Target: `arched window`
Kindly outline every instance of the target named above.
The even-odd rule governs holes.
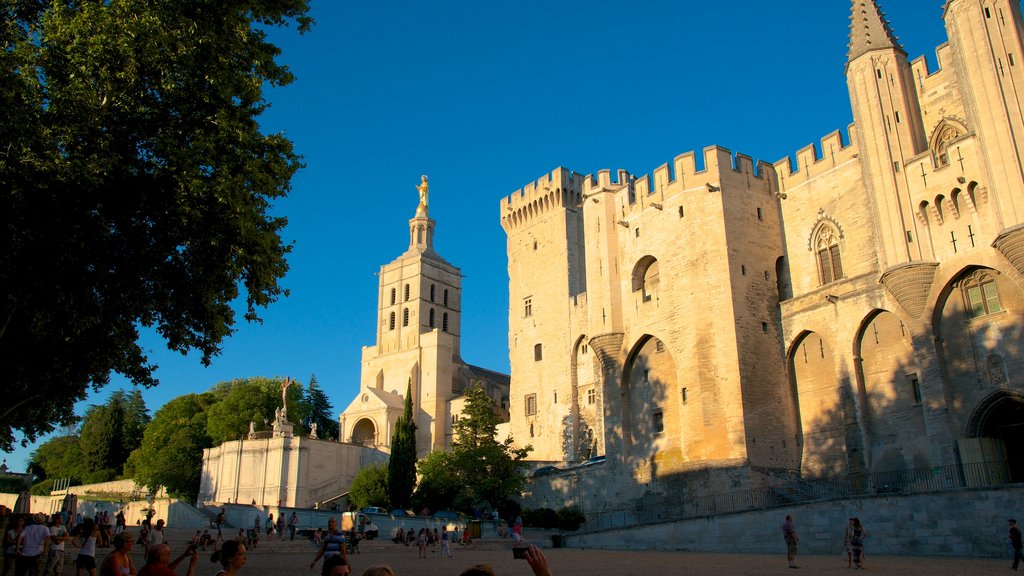
[[[444,332],[448,332],[448,313],[444,313],[442,317],[442,331]]]
[[[632,290],[641,292],[642,301],[647,302],[651,300],[654,293],[655,295],[659,282],[659,265],[657,260],[651,256],[645,256],[638,261],[634,268],[632,276]]]
[[[402,324],[404,328],[405,327],[408,326],[409,322],[409,310],[410,309],[407,308],[403,309],[403,320]]]
[[[409,301],[410,297],[410,286],[409,284],[405,284],[404,289],[404,301]]]
[[[449,293],[448,289],[445,289],[443,295],[443,304],[446,308],[447,307],[449,306]]]
[[[818,263],[820,284],[824,285],[844,277],[840,252],[839,237],[831,226],[826,225],[821,227],[815,238],[814,245]]]
[[[396,316],[395,312],[391,312],[390,314],[389,325],[389,330],[393,330],[395,329],[396,321]]]
[[[396,296],[397,296],[395,287],[391,289],[390,298],[390,304],[392,305],[396,304]]]
[[[429,313],[429,327],[434,329],[435,325],[435,310],[430,308]]]
[[[949,164],[949,158],[948,147],[950,143],[960,137],[966,131],[959,124],[948,119],[943,119],[933,132],[930,143],[931,151],[935,159],[935,163],[939,167],[945,166]]]
[[[430,284],[430,302],[434,302],[435,300],[435,290],[436,286],[434,284]]]
[[[969,317],[974,318],[998,312],[1002,309],[997,287],[994,277],[986,271],[978,270],[966,276],[961,282],[961,289],[966,313]]]

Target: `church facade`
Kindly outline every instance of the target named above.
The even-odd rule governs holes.
[[[646,176],[603,170],[594,177],[559,168],[500,201],[501,224],[506,232],[509,276],[510,424],[514,440],[534,447],[531,459],[573,463],[604,455],[608,478],[626,478],[629,485],[650,487],[696,471],[721,470],[716,489],[754,487],[777,474],[797,471],[806,477],[992,464],[986,473],[1024,481],[1024,468],[1014,457],[1024,446],[1024,236],[1024,26],[1018,0],[946,0],[943,11],[949,41],[937,49],[938,67],[931,71],[923,57],[910,61],[874,0],[854,0],[846,75],[854,117],[847,142],[839,132],[772,165],[718,148],[683,154]]]
[[[410,247],[395,260],[381,267],[379,272],[378,319],[375,344],[363,348],[359,393],[339,417],[342,441],[388,452],[395,423],[404,410],[404,396],[411,392],[417,427],[417,451],[421,458],[433,450],[443,450],[450,444],[453,424],[461,412],[463,392],[471,385],[481,385],[494,402],[502,420],[508,421],[509,375],[464,363],[460,350],[461,320],[461,271],[434,252],[433,239],[436,222],[429,217],[429,191],[427,177],[423,176],[419,188],[420,200],[413,218],[409,221]]]

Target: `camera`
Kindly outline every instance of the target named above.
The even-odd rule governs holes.
[[[526,547],[513,547],[512,550],[514,559],[525,559],[528,548]]]

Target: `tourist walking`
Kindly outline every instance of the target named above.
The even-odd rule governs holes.
[[[217,537],[217,541],[219,542],[224,541],[222,531],[223,526],[226,522],[226,509],[222,508],[218,514],[215,521],[218,536]]]
[[[32,523],[24,527],[19,537],[18,543],[17,554],[15,561],[15,576],[37,576],[39,572],[39,560],[45,549],[49,536],[49,528],[45,525],[47,518],[44,513],[37,513],[32,516]]]
[[[324,558],[324,563],[321,570],[321,576],[330,576],[335,565],[339,564],[341,560],[344,560],[344,564],[348,565],[348,559],[346,547],[346,539],[344,533],[337,529],[337,522],[335,518],[331,517],[328,522],[328,528],[325,536],[316,556],[310,566],[311,570],[321,558]]]
[[[1016,571],[1022,558],[1022,534],[1021,530],[1017,525],[1017,521],[1012,518],[1008,520],[1009,526],[1008,535],[1013,552],[1013,562],[1011,569]]]
[[[25,518],[21,515],[17,515],[12,525],[6,532],[4,536],[4,564],[2,576],[8,576],[14,572],[16,557],[17,544],[25,524]]]
[[[99,530],[92,519],[86,518],[83,522],[76,527],[77,534],[73,542],[80,550],[75,560],[76,570],[76,576],[83,576],[85,572],[90,576],[96,576],[96,569],[95,554],[96,546],[99,535]]]
[[[66,526],[64,525],[63,514],[57,513],[52,516],[52,521],[49,530],[50,545],[46,565],[44,572],[44,576],[62,576],[65,556],[65,544],[69,537]]]
[[[426,558],[427,536],[427,532],[426,528],[421,528],[417,536],[418,554],[418,558]]]
[[[297,514],[294,510],[288,522],[288,526],[290,534],[290,541],[294,541],[295,534],[298,524],[298,519]]]
[[[279,540],[283,541],[285,538],[285,522],[284,515],[280,514],[277,520],[276,529]]]
[[[795,524],[791,515],[786,515],[784,523],[782,527],[784,538],[787,548],[787,559],[789,563],[789,568],[800,568],[796,564],[796,559],[798,552],[798,547],[799,539],[795,528]]]
[[[447,529],[447,526],[442,526],[440,535],[441,545],[441,557],[453,558],[452,551],[451,553],[449,538],[450,540],[450,535]]]
[[[868,535],[866,529],[863,527],[859,518],[854,517],[852,522],[851,541],[851,547],[854,565],[859,569],[863,569],[864,551],[864,542]]]
[[[235,576],[246,563],[246,549],[245,545],[237,541],[226,541],[219,550],[214,551],[210,561],[221,564],[222,568],[215,576]]]
[[[138,576],[176,576],[176,570],[185,558],[190,558],[185,576],[194,576],[197,562],[199,555],[194,543],[185,548],[184,552],[174,561],[170,560],[171,551],[167,544],[156,545],[149,550],[146,555],[146,564],[138,571]]]

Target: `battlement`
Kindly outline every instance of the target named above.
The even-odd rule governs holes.
[[[676,156],[671,163],[665,163],[655,169],[652,175],[634,177],[624,170],[618,170],[618,181],[613,181],[609,170],[598,171],[597,179],[589,175],[584,181],[583,192],[584,196],[601,191],[609,191],[627,184],[632,184],[632,191],[629,203],[658,191],[664,191],[671,185],[678,183],[684,187],[704,185],[712,181],[719,183],[728,171],[747,174],[757,180],[763,180],[765,174],[773,171],[773,166],[769,163],[762,161],[755,163],[752,157],[741,153],[733,154],[729,149],[718,146],[708,146],[703,151],[702,166],[698,165],[696,153],[691,151]]]
[[[519,226],[537,216],[554,208],[575,208],[582,200],[583,176],[565,168],[559,167],[552,172],[527,185],[501,200],[500,209],[502,226],[506,231]]]
[[[796,154],[796,165],[794,166],[792,158],[787,157],[775,163],[774,167],[779,179],[780,191],[799,185],[834,168],[839,165],[856,158],[859,154],[857,147],[846,141],[840,131],[836,130],[822,138],[820,149],[812,143],[799,150]],[[855,135],[855,125],[851,124],[848,128],[848,132],[851,142]]]

